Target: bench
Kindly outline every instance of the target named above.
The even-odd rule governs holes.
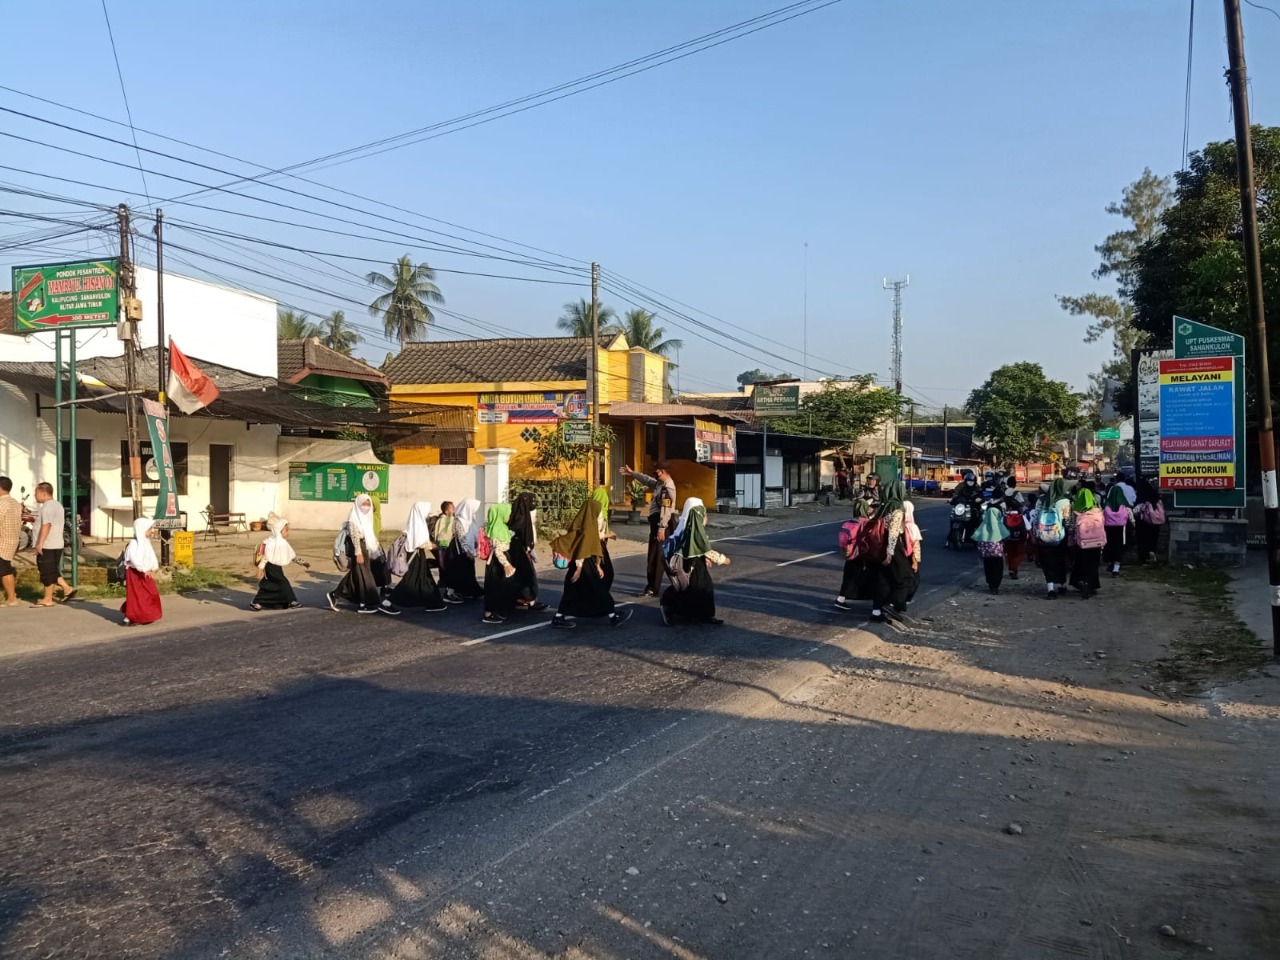
[[[214,513],[211,507],[207,507],[201,514],[205,521],[205,527],[202,538],[207,539],[211,536],[216,540],[221,533],[242,533],[247,534],[249,530],[244,512]]]

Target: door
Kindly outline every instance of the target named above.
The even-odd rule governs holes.
[[[760,509],[763,505],[761,486],[761,478],[758,473],[738,471],[736,478],[737,505],[739,509]]]
[[[93,507],[92,498],[92,441],[87,439],[76,439],[76,506],[79,522],[80,535],[87,535]],[[62,440],[62,475],[59,479],[59,500],[70,510],[71,493],[70,484],[70,440]]]
[[[228,514],[231,510],[231,485],[234,448],[230,445],[210,444],[209,452],[210,505],[214,514]]]

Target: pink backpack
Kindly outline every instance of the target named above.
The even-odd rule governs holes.
[[[1097,549],[1106,546],[1106,535],[1103,514],[1101,510],[1096,508],[1076,514],[1076,535],[1077,545],[1082,549]]]
[[[838,545],[843,555],[848,559],[852,559],[857,556],[858,536],[863,520],[859,518],[843,522],[838,532]]]

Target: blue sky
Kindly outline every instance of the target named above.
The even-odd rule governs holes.
[[[1070,3],[843,2],[806,17],[576,97],[387,154],[308,174],[331,185],[602,267],[748,330],[743,358],[697,336],[683,319],[663,317],[671,334],[683,337],[681,381],[685,389],[731,388],[736,372],[756,366],[802,372],[804,243],[808,243],[808,354],[814,371],[889,374],[890,299],[881,278],[911,274],[905,297],[905,383],[924,402],[957,404],[999,364],[1029,358],[1080,389],[1108,349],[1081,343],[1083,325],[1058,309],[1054,295],[1093,290],[1094,244],[1120,223],[1102,209],[1147,166],[1166,174],[1180,165],[1188,8],[1186,0],[1074,0]],[[136,125],[272,166],[289,164],[449,118],[616,64],[782,5],[775,2],[566,0],[355,4],[330,0],[204,3],[107,0]],[[180,225],[185,220],[312,249],[387,260],[407,251],[440,267],[565,280],[565,275],[417,248],[405,240],[358,241],[166,203],[171,241],[316,285],[307,292],[188,254],[174,254],[218,276],[321,312],[336,308],[369,323],[358,308],[328,293],[367,302],[368,290],[350,274],[302,255],[276,252],[317,272],[218,246]],[[3,84],[120,120],[124,111],[98,0],[11,7]],[[449,309],[510,329],[551,335],[562,302],[588,293],[582,288],[441,274]],[[139,173],[9,140],[0,163],[103,184],[111,191],[88,190],[0,170],[0,181],[146,211]],[[1221,8],[1198,5],[1190,137],[1192,147],[1231,135]],[[1244,8],[1255,123],[1278,123],[1280,18]],[[130,164],[133,152],[3,114],[0,128]],[[119,129],[0,90],[0,105],[119,137]],[[197,202],[346,229],[335,224],[216,194]],[[142,136],[141,144],[237,171],[243,166]],[[209,183],[224,177],[146,156],[147,166]],[[3,208],[47,212],[70,207],[2,194]],[[191,188],[152,175],[151,197],[172,197]],[[79,239],[42,249],[86,253],[99,242]],[[320,205],[258,186],[256,195],[315,208]],[[373,338],[361,351],[380,362],[388,346]],[[31,227],[0,218],[0,239]],[[475,331],[466,320],[440,318],[452,330]],[[371,264],[348,262],[339,266],[362,275]],[[621,309],[630,305],[607,291],[601,299]]]

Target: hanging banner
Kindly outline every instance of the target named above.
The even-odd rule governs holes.
[[[169,421],[166,407],[156,402],[144,397],[142,403],[153,455],[147,463],[147,470],[153,483],[158,484],[158,493],[152,516],[158,529],[182,528],[182,519],[179,511],[177,478],[168,432]]]
[[[1135,350],[1131,357],[1134,384],[1133,395],[1136,399],[1135,427],[1138,468],[1138,475],[1155,482],[1159,476],[1160,454],[1160,361],[1173,358],[1173,350]]]
[[[481,424],[556,424],[562,419],[584,419],[587,415],[587,402],[583,393],[536,392],[532,393],[506,393],[478,394],[477,421]]]
[[[117,324],[119,308],[118,260],[66,263],[29,267],[12,267],[12,286],[14,306],[14,330],[19,333],[74,327],[111,326]]]
[[[726,425],[713,421],[694,418],[696,461],[706,463],[736,463],[736,428],[732,425]]]

